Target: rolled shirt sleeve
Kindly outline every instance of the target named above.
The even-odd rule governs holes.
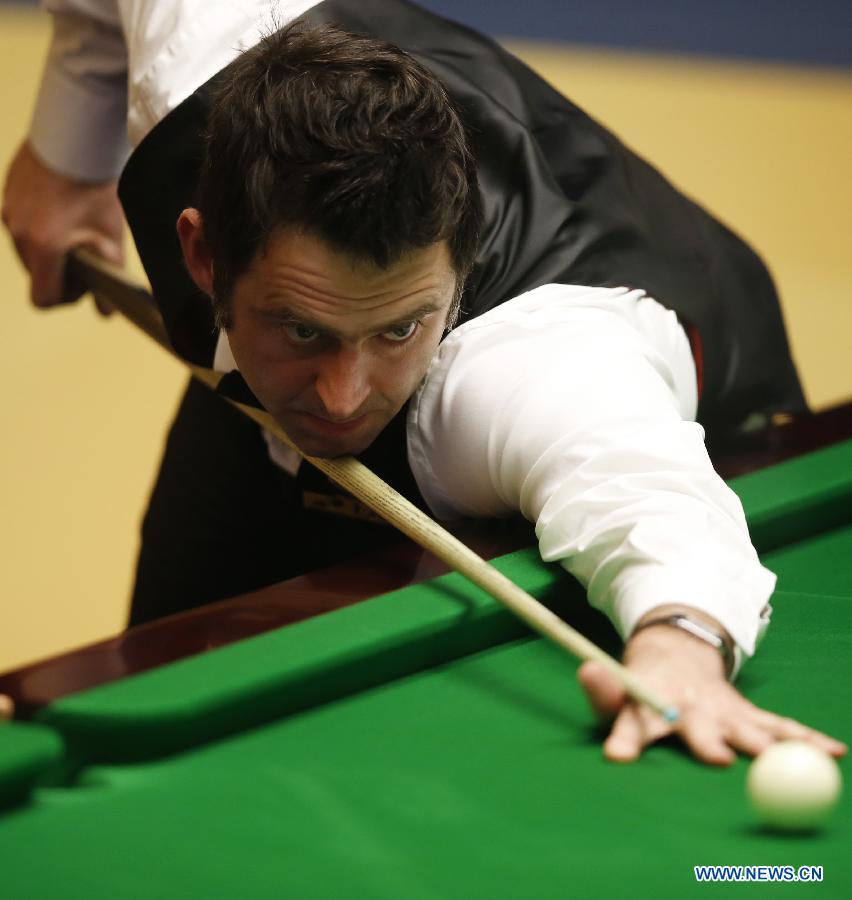
[[[438,517],[498,515],[519,511],[535,524],[543,560],[559,562],[586,587],[591,604],[606,613],[625,640],[643,615],[657,606],[672,603],[693,607],[712,615],[726,628],[742,652],[751,656],[766,625],[775,577],[761,565],[751,543],[740,501],[714,470],[705,450],[702,427],[694,421],[697,404],[695,368],[686,334],[674,314],[638,290],[547,285],[508,302],[460,327],[447,337],[411,406],[408,433],[410,462],[425,498]]]
[[[52,37],[30,128],[29,141],[33,150],[48,167],[66,176],[89,182],[101,182],[117,179],[129,153],[127,134],[127,52],[116,3],[94,0],[52,0],[43,4],[54,20]]]

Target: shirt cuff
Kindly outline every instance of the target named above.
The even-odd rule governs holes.
[[[96,84],[75,79],[64,72],[59,66],[48,64],[44,71],[29,133],[29,142],[33,151],[46,166],[64,176],[86,182],[105,182],[117,179],[130,153],[126,130],[127,100],[124,74]]]
[[[776,577],[756,561],[744,564],[736,581],[690,570],[679,571],[670,565],[665,567],[650,566],[631,570],[619,584],[613,586],[608,611],[614,625],[625,641],[631,636],[639,621],[657,607],[671,605],[690,607],[711,616],[727,631],[739,651],[735,656],[738,669],[744,659],[753,655],[769,623],[771,608],[769,601],[776,583]]]

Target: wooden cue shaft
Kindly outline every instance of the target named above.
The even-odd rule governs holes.
[[[553,613],[479,556],[353,457],[329,459],[314,457],[302,453],[268,412],[228,399],[231,403],[407,536],[483,589],[539,633],[583,660],[595,660],[614,674],[632,698],[648,706],[669,721],[677,720],[677,711],[653,694],[624,666]],[[171,347],[161,318],[149,293],[121,270],[84,249],[78,249],[71,254],[71,273],[93,293],[120,312],[192,371],[194,376],[214,390],[223,374],[186,362]]]

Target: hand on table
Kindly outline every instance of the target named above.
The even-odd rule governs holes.
[[[31,278],[31,299],[35,306],[44,308],[77,298],[81,292],[69,290],[63,279],[66,253],[74,247],[87,246],[105,259],[119,266],[123,264],[123,214],[117,195],[115,182],[89,183],[68,178],[46,167],[33,152],[26,142],[19,147],[7,173],[2,208],[2,220],[10,233],[18,254]]]
[[[689,634],[666,625],[654,625],[636,633],[625,645],[624,663],[649,689],[675,706],[681,712],[679,721],[671,725],[649,709],[630,700],[612,674],[597,663],[587,662],[579,669],[578,678],[600,718],[614,720],[610,733],[604,744],[604,755],[612,761],[631,761],[637,758],[645,747],[672,733],[676,733],[698,759],[709,764],[724,766],[734,762],[737,751],[755,756],[775,741],[795,738],[812,743],[836,757],[846,753],[845,745],[797,722],[756,707],[742,696],[726,679],[721,655],[715,648]]]

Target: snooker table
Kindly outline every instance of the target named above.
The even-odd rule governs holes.
[[[0,729],[0,896],[12,898],[427,898],[686,897],[737,891],[728,884],[696,883],[694,865],[822,866],[819,885],[763,884],[763,896],[815,891],[826,897],[848,897],[852,882],[852,819],[847,796],[822,830],[809,835],[778,835],[756,826],[744,803],[745,758],[726,771],[700,766],[672,741],[650,749],[638,763],[621,767],[602,760],[598,728],[573,677],[577,662],[535,636],[458,575],[448,575],[46,702]],[[750,699],[852,742],[852,440],[731,481],[744,503],[753,538],[766,564],[779,575],[772,626],[758,656],[746,666],[738,684]],[[494,564],[612,653],[619,644],[607,621],[588,608],[578,585],[557,566],[544,566],[532,547],[501,556]]]

